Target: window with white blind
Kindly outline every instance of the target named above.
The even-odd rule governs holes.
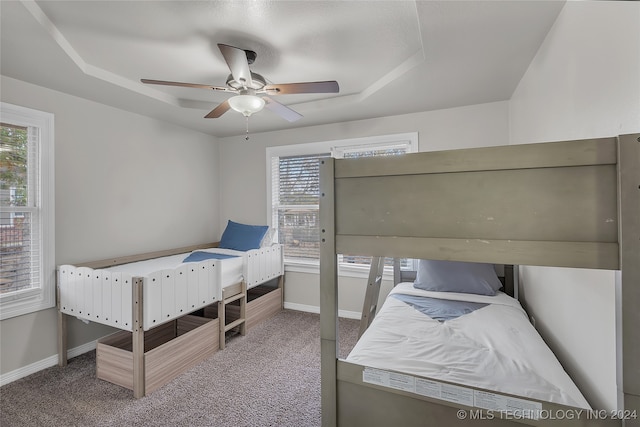
[[[417,133],[404,134],[287,146],[267,148],[269,195],[268,199],[270,225],[277,230],[277,240],[284,245],[285,260],[286,264],[305,265],[317,265],[319,261],[319,165],[321,159],[327,157],[346,158],[379,155],[396,155],[418,151]],[[371,262],[369,257],[343,255],[340,260],[342,266],[365,267]]]
[[[54,183],[53,118],[52,114],[0,102],[0,309],[0,320],[51,307],[55,305],[54,212],[53,202]]]
[[[272,157],[273,176],[277,178],[273,180],[272,197],[274,202],[272,215],[272,226],[277,229],[278,242],[284,245],[285,258],[305,260],[319,260],[319,169],[320,159],[331,156],[329,154],[309,155]]]

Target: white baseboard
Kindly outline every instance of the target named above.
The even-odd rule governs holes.
[[[284,302],[284,308],[298,311],[314,313],[319,314],[320,310],[318,306],[307,305],[288,302]],[[342,310],[338,310],[338,316],[344,318],[360,320],[361,318],[361,313],[352,311]]]
[[[0,375],[0,386],[3,386],[17,380],[47,368],[54,366],[58,364],[58,356],[57,354],[7,373]],[[96,349],[96,341],[93,341],[74,348],[67,351],[67,358],[70,359],[85,353]]]
[[[58,364],[58,355],[56,354],[39,361],[7,373],[0,375],[0,387],[22,378]],[[96,349],[97,341],[93,341],[68,350],[67,355],[68,360],[72,358]],[[320,310],[318,306],[307,305],[287,302],[284,302],[284,308],[294,310],[319,314]],[[338,317],[360,320],[362,313],[344,310],[339,310]]]

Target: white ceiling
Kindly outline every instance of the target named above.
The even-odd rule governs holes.
[[[0,1],[0,74],[141,114],[172,122],[216,136],[242,135],[245,131],[245,117],[231,110],[218,119],[204,119],[208,112],[231,95],[202,89],[140,84],[141,78],[224,86],[229,70],[216,43],[254,50],[258,56],[251,69],[272,83],[335,80],[341,85],[339,94],[279,95],[277,100],[305,116],[292,124],[266,109],[248,119],[251,133],[456,107],[509,99],[559,13],[565,1],[238,1],[90,1]]]

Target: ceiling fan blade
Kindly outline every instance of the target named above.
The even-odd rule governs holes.
[[[229,89],[225,87],[221,87],[203,84],[187,83],[168,81],[155,80],[145,79],[141,79],[141,82],[147,84],[165,85],[172,86],[199,88],[209,89],[217,91],[229,91]]]
[[[224,114],[224,113],[230,109],[230,106],[228,100],[226,100],[220,104],[205,116],[205,118],[217,118]]]
[[[265,106],[270,110],[279,115],[285,119],[290,122],[294,122],[303,117],[302,115],[288,107],[268,97],[262,97],[265,101]]]
[[[252,80],[246,53],[243,49],[223,44],[217,44],[230,70],[234,80],[240,84],[244,84],[249,87],[252,85]]]
[[[281,84],[272,84],[266,85],[262,90],[271,95],[291,94],[314,93],[339,93],[339,84],[335,81],[320,81],[318,82],[305,82]]]

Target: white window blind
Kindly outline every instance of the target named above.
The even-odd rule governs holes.
[[[53,118],[52,114],[0,102],[0,295],[1,319],[7,318],[51,307],[55,304],[55,264],[54,225]]]
[[[272,224],[277,224],[278,236],[278,241],[284,245],[285,257],[315,260],[319,259],[319,169],[320,159],[330,157],[328,153],[323,154],[279,157],[274,157],[272,167],[273,201]]]
[[[377,156],[387,156],[404,154],[412,151],[411,141],[402,141],[397,143],[391,143],[371,144],[337,147],[332,150],[333,157],[338,158],[351,158]]]

